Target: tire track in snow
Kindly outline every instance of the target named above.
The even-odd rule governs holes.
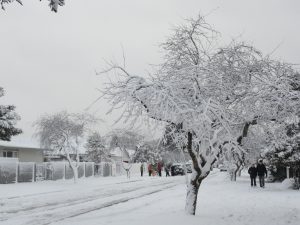
[[[51,194],[61,192],[67,191],[65,190],[58,190],[56,191],[43,192],[39,193],[29,194],[17,196],[13,196],[9,197],[0,198],[0,201],[16,199],[21,198],[33,197],[42,195],[43,197],[46,194]],[[102,187],[105,186],[117,184],[125,184],[127,183],[140,182],[144,180],[130,180],[132,181],[127,181],[115,183],[111,183],[103,184]],[[18,185],[17,183],[16,185]]]
[[[106,198],[114,198],[119,195],[132,194],[136,192],[145,189],[147,186],[149,189],[149,184],[147,183],[141,186],[137,187],[128,187],[125,189],[114,190],[100,195],[95,195],[95,193],[90,193],[93,195],[88,197],[84,196],[83,198],[79,199],[72,199],[71,201],[60,203],[55,202],[50,205],[48,204],[41,206],[37,206],[19,209],[20,210],[14,210],[4,213],[10,213],[12,214],[8,217],[1,219],[4,222],[10,222],[7,224],[12,224],[10,220],[16,217],[20,218],[25,217],[29,217],[28,219],[36,217],[36,219],[26,224],[50,224],[42,222],[48,219],[56,217],[59,215],[59,210],[64,211],[69,208],[73,208],[76,206],[89,203],[89,202],[102,201]],[[123,202],[129,201],[129,200],[141,197],[145,195],[154,193],[163,189],[169,187],[169,185],[174,186],[178,184],[178,181],[171,181],[167,182],[150,185],[150,187],[155,190],[145,194],[141,195],[137,195],[137,197],[124,197],[111,201],[99,206],[90,208],[89,206],[87,210],[83,210],[84,213],[86,213]],[[70,212],[66,218],[66,214],[60,215],[60,219],[69,218]],[[74,210],[76,213],[71,212],[71,216],[77,216],[79,210]],[[99,191],[105,190],[105,188],[95,189]],[[42,218],[37,220],[37,219],[38,217]],[[52,213],[48,212],[55,211]],[[13,224],[18,224],[17,222]],[[81,208],[79,211],[82,211]],[[43,211],[41,214],[41,210]]]
[[[102,192],[99,196],[97,193],[101,191],[108,189],[103,186],[112,185],[127,183],[132,183],[137,181],[131,181],[129,182],[122,182],[104,185],[103,185],[101,188],[89,190],[92,191],[90,195],[82,197],[83,198],[64,199],[60,202],[44,203],[33,206],[26,207],[26,208],[22,207],[18,209],[7,210],[5,211],[1,211],[0,214],[16,214],[20,212],[32,211],[33,210],[37,209],[39,210],[44,208],[49,209],[47,208],[52,209],[51,206],[56,206],[54,207],[61,206],[66,206],[70,205],[74,203],[76,204],[79,203],[94,199],[96,195],[96,197],[108,197],[117,194],[127,193],[133,191],[146,187],[147,185],[143,184],[142,186],[134,187],[128,187],[124,189],[120,190],[116,189],[103,194]],[[61,192],[60,193],[66,192],[65,190],[63,191],[46,192],[49,194]],[[41,195],[39,194],[35,195],[31,195],[31,197],[35,197]],[[6,220],[1,218],[0,217],[0,221]],[[151,186],[155,186],[157,185],[153,185]],[[29,194],[28,196],[25,197],[29,197]]]
[[[51,223],[58,222],[68,219],[72,218],[85,214],[99,210],[109,207],[119,204],[127,202],[133,200],[137,199],[154,194],[165,190],[166,189],[171,188],[178,185],[179,184],[175,184],[171,185],[168,185],[163,187],[163,189],[155,190],[142,194],[138,195],[134,197],[125,197],[120,199],[105,203],[97,207],[91,208],[93,209],[88,209],[75,215],[68,216],[63,218],[57,219],[54,221],[49,222],[40,224],[34,224],[31,222],[27,224],[30,225],[28,224],[36,225],[50,225]]]

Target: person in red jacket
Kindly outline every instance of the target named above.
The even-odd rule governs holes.
[[[150,177],[152,173],[152,165],[151,162],[148,166],[148,171]]]
[[[160,177],[161,177],[162,173],[162,169],[163,165],[162,167],[162,162],[158,162],[157,166],[157,170]]]

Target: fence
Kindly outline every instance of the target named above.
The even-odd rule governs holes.
[[[73,171],[67,162],[47,162],[43,163],[23,162],[19,162],[15,160],[0,160],[0,184],[27,182],[32,182],[45,180],[49,180],[72,179],[73,177]],[[80,178],[85,177],[89,177],[94,176],[94,162],[80,162],[78,169],[78,177]]]
[[[0,160],[0,184],[14,183],[25,182],[33,182],[45,180],[73,179],[73,171],[68,162],[46,162],[42,163],[24,162],[19,162],[14,159],[6,159],[4,160]],[[79,178],[95,176],[101,176],[105,177],[112,176],[118,176],[126,174],[124,166],[121,162],[111,163],[107,162],[99,163],[95,164],[94,162],[80,162],[78,168],[78,176]],[[132,164],[130,169],[131,174],[140,173],[140,164]]]

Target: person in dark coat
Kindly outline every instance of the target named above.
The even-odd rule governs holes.
[[[267,170],[264,164],[263,163],[263,162],[261,158],[258,162],[257,169],[257,174],[259,177],[260,187],[264,188],[265,184],[265,177],[267,177]]]
[[[151,162],[148,166],[148,171],[150,177],[152,173],[152,165]]]
[[[141,176],[143,176],[144,166],[142,162],[140,168]]]
[[[157,166],[157,170],[160,177],[162,176],[162,172],[161,174],[162,170],[162,166],[163,168],[162,162],[158,162]]]
[[[170,166],[168,165],[165,166],[166,177],[170,176],[169,170],[170,172]]]
[[[255,166],[255,164],[252,164],[250,168],[249,167],[248,172],[250,176],[251,182],[251,186],[256,186],[257,169]]]

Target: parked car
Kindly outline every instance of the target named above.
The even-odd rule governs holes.
[[[185,174],[184,170],[183,165],[178,163],[179,164],[173,164],[171,167],[171,176],[181,175],[185,175]]]
[[[186,163],[187,174],[188,173],[192,173],[192,164],[188,163]]]
[[[219,168],[221,172],[229,170],[228,169],[225,165],[221,164],[217,167]]]

